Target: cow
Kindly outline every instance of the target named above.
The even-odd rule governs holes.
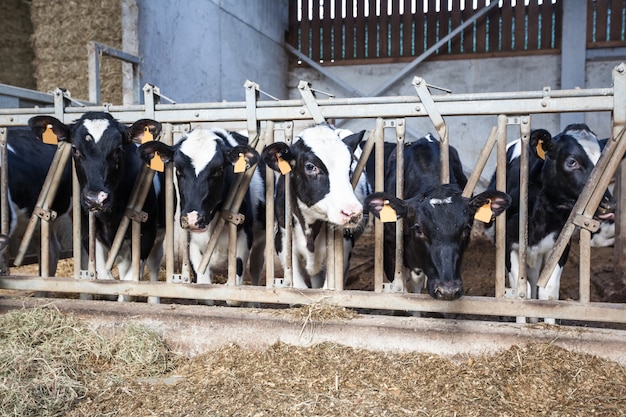
[[[220,128],[208,129],[197,128],[191,131],[173,147],[160,142],[149,142],[141,145],[140,152],[145,161],[149,161],[157,152],[165,163],[173,163],[176,171],[178,198],[180,206],[180,226],[190,232],[189,256],[196,275],[196,283],[212,284],[212,271],[226,266],[228,261],[228,230],[224,227],[205,273],[198,270],[205,250],[224,208],[223,205],[236,177],[236,165],[241,161],[246,169],[258,163],[260,158],[258,152],[248,145],[248,138],[235,132],[230,132]],[[258,285],[264,262],[265,234],[265,171],[264,166],[254,172],[249,188],[238,212],[245,217],[237,227],[237,260],[236,271],[237,285],[243,285],[245,277],[244,273],[249,259],[251,281],[253,285]]]
[[[362,202],[371,189],[364,173],[360,176],[356,189],[352,189],[351,178],[361,151],[358,147],[366,131],[354,133],[344,129],[338,129],[326,122],[305,129],[298,134],[291,145],[279,142],[267,146],[263,151],[261,157],[269,167],[278,172],[290,170],[291,179],[289,193],[293,227],[293,288],[320,288],[326,286],[327,225],[344,231],[343,243],[344,249],[344,280],[348,277],[350,255],[356,241],[362,233],[366,222]],[[285,178],[281,175],[277,178],[275,194],[275,211],[277,223],[275,234],[275,248],[284,267],[285,265],[286,226],[285,211]]]
[[[144,164],[137,150],[137,144],[148,131],[155,138],[161,131],[161,123],[148,119],[138,120],[129,127],[114,119],[111,114],[103,112],[88,112],[68,126],[52,116],[35,116],[28,122],[40,139],[49,126],[59,139],[71,143],[72,154],[80,189],[80,202],[82,217],[83,248],[88,248],[88,213],[93,213],[95,218],[96,257],[97,279],[111,279],[112,275],[105,267],[105,262],[121,221],[126,211],[135,182]],[[147,195],[142,211],[147,214],[147,220],[141,224],[140,271],[147,264],[151,281],[157,281],[163,250],[162,246],[164,214],[164,193],[160,192],[159,176],[155,176],[153,184]],[[130,228],[128,228],[126,239],[116,259],[120,280],[132,280],[130,241]],[[119,295],[119,301],[129,300],[127,296]]]
[[[412,292],[420,293],[426,280],[429,296],[439,300],[452,300],[460,298],[464,293],[461,271],[463,254],[469,243],[474,217],[478,210],[484,206],[490,209],[489,219],[499,215],[507,209],[511,200],[506,193],[495,191],[485,191],[469,199],[462,195],[462,189],[467,183],[456,148],[449,147],[450,173],[450,184],[440,184],[440,144],[431,134],[404,146],[404,199],[396,198],[397,159],[394,151],[388,158],[384,184],[386,191],[373,193],[366,198],[364,206],[377,217],[382,219],[382,211],[392,209],[389,221],[384,223],[384,244],[383,265],[385,273],[394,291],[404,291],[404,282],[395,280],[396,227],[393,222],[398,218],[403,218],[403,276],[410,276]]]
[[[601,149],[597,136],[584,124],[573,124],[566,127],[563,132],[554,137],[545,129],[538,129],[531,131],[529,143],[528,215],[527,280],[526,296],[533,299],[550,300],[558,300],[561,274],[569,253],[569,243],[565,249],[545,288],[539,288],[537,285],[542,266],[553,247],[594,167],[600,157]],[[507,191],[513,198],[506,225],[506,267],[508,271],[509,285],[516,290],[519,277],[519,181],[521,144],[518,139],[507,146]],[[614,218],[615,202],[608,190],[604,195],[596,214],[597,219],[609,221]],[[544,318],[545,323],[554,324],[556,319]],[[495,188],[495,179],[492,178],[489,188]],[[523,323],[527,320],[523,317],[517,317],[517,321]]]
[[[31,127],[10,127],[7,132],[7,157],[9,213],[10,219],[9,236],[13,236],[19,224],[27,222],[30,218],[35,208],[38,199],[57,149],[57,145],[47,144],[38,139]],[[55,274],[62,247],[59,238],[59,217],[66,215],[71,207],[71,163],[66,164],[61,176],[55,197],[49,209],[57,214],[57,219],[50,222],[50,228],[49,261],[48,270],[51,275]]]

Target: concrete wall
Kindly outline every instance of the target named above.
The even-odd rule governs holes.
[[[236,1],[220,0],[179,0],[174,2],[166,0],[137,0],[139,54],[142,58],[142,84],[149,83],[158,86],[164,95],[178,102],[192,103],[198,102],[243,101],[245,97],[243,85],[247,79],[259,83],[265,91],[280,98],[287,99],[287,56],[283,47],[284,33],[288,25],[288,0],[240,0]]]
[[[419,76],[429,84],[451,90],[453,94],[495,92],[541,91],[545,85],[554,90],[560,89],[561,59],[560,55],[538,55],[507,58],[494,58],[467,60],[427,61],[419,65],[412,73],[396,83],[383,96],[417,95],[411,83],[414,76]],[[480,151],[491,130],[497,123],[497,118],[489,116],[471,117],[447,117],[450,141],[459,150],[466,172],[473,167]],[[368,96],[407,64],[387,64],[368,66],[342,66],[324,67],[325,71]],[[306,80],[312,83],[313,88],[333,93],[338,97],[350,96],[336,83],[312,68],[302,65],[290,71],[289,85],[291,98],[300,98],[297,88],[299,80]],[[586,63],[586,78],[584,88],[606,88],[612,86],[612,70],[620,61],[600,61]],[[608,137],[610,133],[610,113],[586,113],[580,115],[580,122],[585,122],[601,137]],[[547,128],[553,135],[560,131],[560,116],[556,115],[536,115],[531,118],[532,128]],[[408,121],[408,126],[421,134],[429,132],[436,134],[436,130],[428,118],[415,118]],[[374,129],[374,120],[350,120],[341,126],[355,130]],[[487,183],[496,164],[493,155],[483,175],[483,183]],[[431,88],[431,95],[446,94]],[[390,130],[386,133],[390,140],[394,133]],[[508,137],[513,137],[516,132],[510,131]]]

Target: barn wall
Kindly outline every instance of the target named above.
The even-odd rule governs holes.
[[[4,17],[0,29],[0,83],[31,89],[36,88],[32,63],[34,55],[30,39],[33,29],[30,19],[30,3],[22,0],[5,0],[0,3],[0,15]]]
[[[270,94],[285,99],[287,95],[287,56],[282,44],[288,23],[288,0],[247,0],[235,2],[223,0],[202,1],[184,0],[175,2],[165,1],[137,0],[139,11],[138,33],[139,41],[139,52],[143,59],[142,72],[142,82],[157,85],[163,94],[178,102],[244,101],[244,82],[249,79],[258,83]]]
[[[426,61],[419,65],[412,73],[396,83],[384,94],[390,96],[399,95],[416,96],[416,91],[411,84],[413,77],[419,76],[429,84],[451,90],[453,94],[495,92],[542,91],[545,85],[554,90],[560,89],[560,55],[535,55],[506,58],[491,58],[460,60]],[[458,117],[446,117],[451,144],[459,149],[462,161],[466,170],[474,166],[482,145],[497,122],[495,117]],[[325,66],[325,71],[368,96],[408,64],[387,64],[383,65]],[[307,80],[313,84],[313,88],[332,93],[339,97],[351,97],[341,87],[315,69],[303,65],[291,69],[289,76],[290,98],[296,99],[301,97],[297,88],[299,80]],[[587,62],[585,88],[608,88],[612,86],[612,70],[620,61]],[[609,113],[587,113],[580,116],[580,122],[586,122],[601,137],[609,137],[611,125]],[[558,133],[560,120],[558,114],[535,115],[531,120],[533,128],[544,127],[554,134]],[[420,134],[437,132],[428,118],[408,120],[408,126]],[[342,127],[358,130],[375,128],[373,122],[347,121]],[[487,182],[495,166],[495,159],[493,155],[483,177],[483,185]],[[431,95],[446,94],[431,88]],[[395,133],[390,129],[386,134],[390,140]],[[516,133],[510,132],[511,137]]]

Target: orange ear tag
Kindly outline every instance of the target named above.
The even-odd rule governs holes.
[[[151,160],[149,166],[152,170],[160,172],[164,172],[164,164],[162,159],[158,152],[155,152],[154,156]]]
[[[536,147],[536,152],[540,159],[545,160],[545,152],[542,146],[543,142],[544,141],[539,140]]]
[[[246,169],[246,162],[243,153],[239,153],[239,157],[235,164],[234,165],[234,173],[241,173],[245,171]]]
[[[484,223],[489,223],[493,217],[493,213],[491,209],[491,200],[487,200],[489,201],[486,203],[477,210],[474,217],[475,219]]]
[[[146,126],[144,129],[144,134],[141,141],[142,144],[153,140],[154,138],[148,127]]]
[[[48,124],[45,131],[43,132],[42,137],[43,143],[47,144],[56,145],[58,144],[58,140],[57,135],[53,132],[51,124]]]
[[[278,158],[277,158],[279,170],[280,170],[282,175],[285,175],[291,171],[291,167],[289,163],[282,158],[283,157],[278,156]]]
[[[396,222],[397,218],[397,215],[395,210],[389,205],[389,201],[385,200],[382,208],[380,211],[379,216],[380,220],[384,223],[389,222]]]

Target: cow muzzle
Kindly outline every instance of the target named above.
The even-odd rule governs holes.
[[[341,217],[343,221],[343,226],[349,228],[353,228],[358,226],[363,218],[363,214],[362,210],[360,211],[349,211],[341,210]]]
[[[429,294],[434,298],[440,300],[454,300],[460,298],[464,293],[463,285],[461,280],[446,281],[440,280],[435,280],[428,284],[429,290]]]
[[[600,202],[599,206],[595,213],[595,217],[601,220],[613,220],[615,211],[617,205],[615,200],[612,196],[608,196],[605,194]]]
[[[198,233],[206,231],[208,227],[205,216],[194,211],[181,216],[180,220],[181,226],[183,229]]]
[[[103,191],[83,191],[83,204],[85,208],[89,211],[108,211],[110,208],[110,201],[109,194]]]

